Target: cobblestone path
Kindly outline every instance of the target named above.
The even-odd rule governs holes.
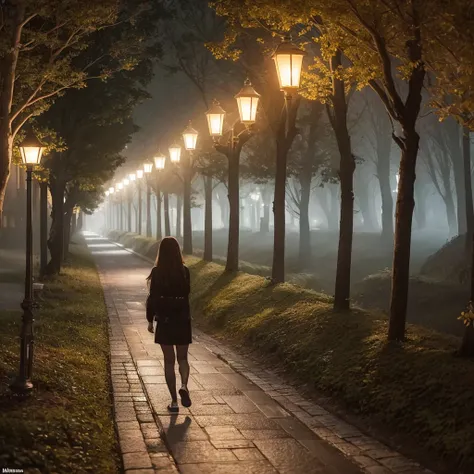
[[[199,331],[194,330],[194,342],[190,347],[190,388],[193,404],[189,409],[181,407],[179,415],[171,415],[165,410],[170,398],[165,382],[161,350],[153,341],[153,335],[147,332],[144,303],[147,294],[145,279],[152,265],[104,238],[90,234],[85,237],[97,264],[104,291],[110,322],[111,364],[115,417],[124,469],[127,474],[183,473],[188,474],[268,474],[272,473],[311,474],[390,474],[394,473],[419,474],[429,472],[332,415],[321,407],[303,398],[274,374],[240,357],[225,346]]]

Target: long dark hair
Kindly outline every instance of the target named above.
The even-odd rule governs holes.
[[[155,263],[155,274],[157,278],[162,286],[173,286],[184,285],[186,279],[183,259],[179,243],[174,237],[164,237],[161,242]],[[153,270],[147,279],[150,280],[153,272]]]

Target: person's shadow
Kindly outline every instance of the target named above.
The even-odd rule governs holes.
[[[171,415],[170,424],[166,433],[166,436],[169,443],[172,444],[182,441],[186,440],[186,434],[193,420],[187,415],[182,423],[176,423],[177,421],[178,415]]]

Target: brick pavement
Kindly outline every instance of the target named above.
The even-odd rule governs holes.
[[[166,408],[170,398],[165,382],[161,349],[153,341],[153,335],[147,332],[144,305],[147,291],[145,279],[150,269],[150,264],[104,238],[88,235],[86,240],[98,266],[110,320],[111,365],[116,421],[125,472],[139,474],[165,473],[206,474],[244,473],[255,474],[279,473],[354,474],[364,472],[370,474],[430,474],[426,470],[329,413],[321,407],[301,397],[294,388],[285,384],[277,375],[234,353],[229,348],[198,330],[194,330],[194,342],[190,347],[190,390],[194,404],[188,409],[181,407],[179,415],[170,415]]]

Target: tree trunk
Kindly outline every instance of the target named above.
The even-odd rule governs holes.
[[[48,255],[47,250],[48,229],[47,224],[48,224],[47,220],[48,204],[47,200],[48,194],[48,187],[46,182],[41,182],[40,185],[40,274],[44,275],[46,271]]]
[[[156,218],[157,222],[156,227],[156,240],[161,242],[162,238],[162,214],[161,209],[162,205],[161,192],[157,189],[156,196]]]
[[[130,189],[128,189],[127,192],[127,232],[132,232],[132,198]]]
[[[295,125],[299,102],[299,97],[293,98],[288,94],[285,99],[285,104],[276,137],[276,163],[275,184],[273,208],[274,218],[274,241],[272,271],[272,281],[275,283],[283,283],[285,280],[285,242],[286,192],[287,162],[287,156],[297,132]]]
[[[204,252],[203,259],[206,261],[212,261],[213,257],[213,225],[212,208],[213,181],[212,177],[207,176],[203,176],[205,196],[205,218],[204,241]]]
[[[64,203],[65,183],[53,181],[50,182],[50,187],[52,199],[52,221],[48,241],[48,246],[50,253],[50,260],[46,268],[46,274],[51,275],[60,273],[63,253],[64,230]]]
[[[467,233],[466,234],[466,254],[471,251],[471,275],[470,298],[470,306],[474,305],[474,216],[472,194],[471,164],[470,149],[470,132],[466,127],[463,132],[463,154],[464,170],[465,188]],[[461,346],[458,354],[465,357],[474,357],[474,327],[472,321],[471,324],[465,328],[465,330]]]
[[[76,233],[77,227],[77,217],[75,213],[72,214],[71,223],[71,238]]]
[[[364,182],[356,188],[356,194],[360,212],[362,216],[363,224],[363,229],[366,231],[371,232],[375,231],[376,227],[375,223],[376,219],[373,210],[373,196],[368,196],[371,190],[369,181],[368,183],[364,178]]]
[[[472,184],[471,165],[470,142],[470,134],[469,129],[465,128],[463,131],[463,153],[464,175],[465,201],[466,215],[466,227],[467,231],[466,246],[466,251],[469,252],[471,247],[471,237],[474,233],[474,211],[473,207]]]
[[[396,211],[395,234],[390,312],[388,339],[402,341],[405,335],[406,314],[408,298],[411,240],[413,212],[415,204],[414,197],[416,161],[419,145],[419,136],[413,123],[413,128],[406,131],[405,145],[401,156]]]
[[[240,160],[241,144],[237,143],[228,155],[228,189],[229,211],[229,220],[228,243],[226,266],[226,271],[237,271],[239,264],[239,244],[240,222],[240,197],[239,182]]]
[[[176,238],[181,241],[182,235],[182,198],[180,194],[176,195]]]
[[[299,265],[300,269],[309,267],[311,260],[311,240],[309,216],[309,208],[311,188],[311,173],[305,172],[304,169],[300,176],[301,196],[299,210],[300,215],[299,222]]]
[[[381,216],[382,226],[381,238],[384,243],[393,243],[393,235],[394,231],[393,224],[393,199],[390,178],[390,166],[387,167],[385,164],[381,166],[377,166],[378,177],[380,189],[382,206],[382,212]]]
[[[188,159],[188,163],[185,167],[183,202],[183,253],[191,256],[193,252],[192,235],[191,206],[191,168],[189,157]]]
[[[448,192],[444,197],[443,201],[445,205],[447,218],[447,222],[449,230],[449,236],[454,237],[457,232],[457,224],[455,208],[454,202],[452,194]]]
[[[448,119],[446,122],[448,143],[453,170],[455,188],[456,192],[457,227],[458,236],[467,233],[466,214],[466,199],[463,164],[463,154],[461,149],[460,130],[459,124],[453,119]]]
[[[339,230],[339,238],[334,301],[334,310],[347,310],[350,306],[351,259],[352,255],[353,225],[354,207],[353,176],[355,168],[355,164],[351,149],[350,139],[345,120],[336,133],[341,159],[339,175],[341,188],[341,210]]]
[[[355,167],[355,162],[352,152],[349,132],[347,126],[347,107],[345,86],[343,81],[334,76],[333,83],[333,114],[329,109],[328,112],[336,137],[340,158],[339,172],[341,191],[341,207],[337,264],[334,303],[334,310],[346,310],[350,308],[350,292],[353,227],[354,205],[353,178]],[[331,70],[335,71],[342,66],[341,52],[337,51],[331,59]]]
[[[64,215],[63,234],[63,253],[62,258],[63,262],[67,261],[69,254],[69,247],[71,236],[72,218],[75,217],[73,213],[73,207],[68,207]]]
[[[6,45],[5,54],[2,60],[2,69],[1,73],[2,77],[0,93],[0,229],[3,224],[3,210],[5,194],[10,172],[12,152],[13,140],[11,125],[11,110],[13,101],[16,71],[19,53],[21,45],[21,39],[23,24],[25,13],[25,2],[21,1],[16,3],[13,8],[11,4],[8,9],[15,8],[13,28],[10,44]]]
[[[152,235],[151,224],[151,188],[149,184],[147,182],[146,203],[146,236],[150,239]]]
[[[79,214],[77,221],[77,231],[81,231],[83,228],[85,215],[83,211],[80,211]]]
[[[169,209],[169,194],[166,192],[163,193],[164,206],[164,210],[165,230],[165,236],[170,236],[171,234],[170,216]]]
[[[138,181],[137,185],[138,189],[138,205],[137,224],[137,232],[140,236],[142,233],[142,182]]]

